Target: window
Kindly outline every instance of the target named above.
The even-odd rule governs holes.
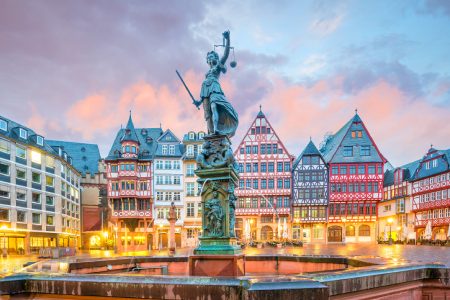
[[[32,193],[32,202],[35,203],[40,204],[41,202],[41,194],[37,193]]]
[[[360,174],[365,174],[365,165],[359,165],[358,168],[358,174],[362,175]]]
[[[243,173],[244,172],[244,168],[243,163],[239,163],[239,173]]]
[[[436,159],[432,160],[432,166],[433,168],[437,167],[438,163],[438,161],[439,160]]]
[[[181,182],[181,177],[179,176],[174,176],[174,179],[173,184],[180,184]]]
[[[41,214],[37,213],[32,213],[32,222],[33,224],[37,224],[40,225],[41,223]]]
[[[7,131],[7,122],[5,120],[1,119],[0,120],[0,130]]]
[[[46,186],[53,187],[54,187],[54,177],[48,176],[46,176]]]
[[[241,147],[240,150],[240,154],[244,154],[244,148]]]
[[[261,144],[260,149],[260,153],[262,154],[266,154],[266,149],[265,144]]]
[[[9,165],[4,163],[0,163],[0,174],[9,175],[10,173],[10,167]]]
[[[194,183],[186,183],[186,195],[189,196],[194,196],[195,194],[195,187]]]
[[[267,172],[267,164],[265,163],[261,163],[261,172],[263,173]]]
[[[333,166],[332,169],[332,175],[337,175],[338,173],[338,167],[337,166]]]
[[[175,155],[175,145],[170,145],[169,148],[169,155]]]
[[[189,157],[193,157],[194,155],[194,146],[192,145],[188,145],[187,147],[187,151],[186,155]]]
[[[246,172],[249,173],[251,172],[251,164],[250,163],[246,163]]]
[[[246,154],[251,154],[251,146],[246,146]]]
[[[17,222],[20,223],[26,223],[26,212],[24,211],[17,211]]]
[[[164,166],[164,167],[166,170],[170,170],[172,169],[172,165],[171,161],[167,160],[166,159]]]
[[[31,154],[31,158],[32,162],[37,164],[41,164],[42,159],[41,157],[41,153],[34,151],[32,151]]]
[[[53,206],[54,204],[54,197],[52,196],[48,196],[47,194],[46,199],[46,205]]]
[[[284,182],[284,187],[285,189],[289,189],[290,187],[290,179],[285,179]]]
[[[9,221],[9,210],[7,209],[0,208],[0,221]]]
[[[26,159],[26,149],[24,149],[20,147],[17,146],[16,149],[16,157],[23,158],[21,159]]]
[[[286,172],[290,172],[290,163],[289,162],[285,162],[284,165],[284,171]]]
[[[16,194],[16,200],[26,201],[26,192],[21,192],[17,191]]]
[[[350,174],[352,175],[356,174],[356,166],[350,166]]]
[[[187,164],[186,171],[186,175],[187,177],[191,177],[195,175],[194,174],[195,164]]]
[[[166,145],[162,145],[162,154],[165,155],[167,154],[168,146]]]
[[[370,226],[366,225],[360,225],[359,230],[359,236],[370,236]]]
[[[363,156],[370,156],[370,145],[363,145],[362,147],[361,145],[361,150],[360,155]]]
[[[187,203],[186,216],[189,217],[194,217],[195,211],[195,203]]]
[[[19,128],[19,134],[20,138],[25,139],[27,139],[27,131],[22,128]]]
[[[368,174],[375,174],[375,169],[376,171],[375,167],[376,166],[368,166]]]
[[[256,173],[258,172],[258,163],[253,163],[253,172]]]
[[[47,225],[52,225],[50,226],[54,225],[54,216],[50,215],[47,215],[46,220],[47,218]]]
[[[353,146],[344,146],[343,151],[343,156],[345,157],[349,157],[353,156]]]
[[[261,179],[261,189],[266,189],[267,187],[267,180],[265,179]]]
[[[277,172],[283,172],[283,162],[278,162],[277,165]]]
[[[258,146],[256,145],[252,147],[252,153],[254,154],[258,154]]]
[[[272,146],[272,150],[273,154],[277,154],[278,145],[277,144],[273,144]]]
[[[10,196],[9,187],[7,187],[1,186],[0,189],[1,187],[0,192],[0,197],[6,198],[10,198]]]
[[[268,187],[269,189],[273,189],[274,187],[274,179],[269,179],[268,182]]]
[[[350,225],[346,227],[346,236],[355,236],[355,226],[351,225]]]
[[[9,142],[3,139],[0,139],[0,152],[9,153],[10,153],[10,146]]]
[[[33,172],[32,173],[32,182],[40,184],[41,182],[41,175],[39,173]]]
[[[344,175],[347,174],[347,167],[345,166],[340,166],[340,174]]]
[[[42,136],[37,136],[36,139],[37,139],[37,143],[38,145],[43,146],[44,140]]]
[[[253,179],[253,189],[258,189],[258,179]]]
[[[274,163],[273,162],[269,162],[268,165],[268,172],[274,172]]]
[[[173,167],[175,170],[179,170],[181,168],[180,161],[174,161]]]
[[[281,178],[277,179],[277,187],[278,189],[282,189],[283,187],[283,179],[279,179]]]
[[[189,138],[190,140],[194,140],[195,136],[194,132],[189,132]]]

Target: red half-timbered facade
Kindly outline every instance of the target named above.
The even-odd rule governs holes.
[[[383,171],[385,160],[360,117],[356,112],[354,117],[348,122],[335,134],[325,139],[320,150],[328,165],[329,175],[329,196],[327,242],[366,242],[375,241],[375,223],[377,219],[377,204],[383,197]]]
[[[429,240],[447,240],[447,236],[450,232],[450,169],[449,165],[450,161],[450,149],[446,150],[437,150],[431,147],[427,153],[422,159],[412,179],[412,209],[415,214],[415,219],[414,223],[417,238]],[[429,232],[426,231],[427,224],[430,228]]]
[[[115,233],[115,244],[119,251],[135,251],[148,249],[152,242],[153,221],[152,208],[153,201],[152,190],[153,183],[152,164],[152,156],[156,147],[156,139],[161,135],[161,128],[149,128],[135,129],[130,115],[127,125],[125,129],[120,129],[113,144],[108,156],[105,160],[107,177],[107,193],[111,214],[111,221],[115,225],[113,229]]]
[[[258,240],[271,240],[291,236],[290,222],[291,206],[291,170],[293,159],[283,144],[263,112],[260,110],[235,152],[235,156],[239,165],[240,179],[236,194],[238,198],[236,208],[236,233],[239,238]]]

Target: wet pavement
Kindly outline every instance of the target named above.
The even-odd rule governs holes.
[[[303,247],[294,247],[276,248],[268,247],[260,249],[248,247],[242,251],[249,255],[274,255],[278,254],[283,255],[334,255],[358,258],[359,259],[374,262],[384,260],[395,262],[441,263],[450,268],[450,247],[426,246],[404,245],[351,244],[307,245]],[[123,256],[168,256],[168,251],[153,251],[129,252],[120,254],[116,254],[112,251],[107,251],[95,250],[97,251],[81,252],[75,256],[62,258],[57,260],[40,259],[36,256],[10,256],[7,258],[0,258],[0,275],[20,271],[25,263],[32,262],[40,262],[40,263],[27,269],[31,270],[58,272],[66,273],[69,262],[76,261],[90,260],[94,258],[101,258]],[[175,256],[184,256],[193,254],[193,248],[177,249]]]

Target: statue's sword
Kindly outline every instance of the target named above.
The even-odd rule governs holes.
[[[193,101],[194,106],[195,104],[195,99],[187,86],[180,74],[176,69],[176,72],[179,78],[183,84],[188,93]],[[197,105],[197,109],[201,109],[198,107]]]

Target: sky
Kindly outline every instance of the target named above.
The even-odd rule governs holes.
[[[383,155],[396,167],[422,157],[432,144],[437,150],[450,148],[450,6],[449,0],[400,1],[255,1],[231,0],[209,1],[77,0],[0,0],[0,115],[30,127],[47,138],[98,144],[102,156],[106,156],[120,126],[125,125],[131,109],[135,127],[156,127],[169,128],[180,138],[190,130],[205,130],[202,112],[195,108],[175,73],[178,68],[194,95],[198,97],[203,78],[208,69],[205,58],[206,53],[222,42],[222,31],[231,30],[231,43],[235,50],[236,67],[221,76],[221,84],[227,98],[239,115],[240,126],[232,142],[237,146],[258,112],[260,106],[291,155],[298,156],[311,138],[319,146],[325,135],[336,132],[353,116],[356,108]]]

